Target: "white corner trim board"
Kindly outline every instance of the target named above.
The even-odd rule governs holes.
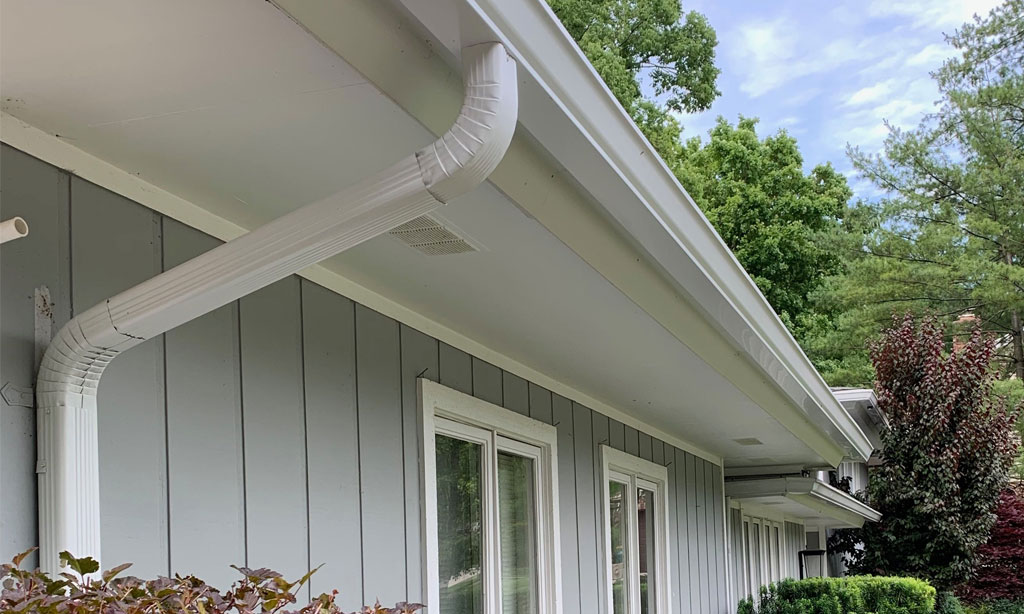
[[[76,316],[60,330],[45,353],[37,378],[40,568],[51,573],[58,571],[58,552],[67,550],[78,556],[100,557],[100,518],[96,389],[107,365],[121,352],[428,212],[481,184],[499,163],[511,140],[517,120],[518,100],[515,63],[500,43],[486,43],[464,49],[465,101],[453,126],[433,143],[378,174],[322,200],[311,203],[102,302]]]

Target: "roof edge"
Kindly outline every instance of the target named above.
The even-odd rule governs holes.
[[[608,211],[647,251],[649,256],[674,279],[679,266],[664,249],[665,245],[687,255],[726,301],[738,320],[757,336],[760,347],[750,347],[751,340],[736,332],[735,322],[722,322],[720,309],[705,309],[736,341],[806,414],[816,410],[832,427],[832,436],[840,435],[850,456],[871,457],[872,443],[836,398],[755,284],[680,183],[628,115],[544,1],[538,0],[464,0],[489,26],[495,37],[504,42],[523,65],[523,72],[529,72],[643,200],[654,223],[643,227],[634,219],[613,210]],[[574,81],[556,78],[547,66],[557,59],[564,59],[559,68],[577,73]],[[613,145],[605,134],[613,128],[619,141]],[[780,366],[792,381],[778,382]],[[664,236],[655,238],[651,232],[659,227]],[[651,249],[659,241],[663,250]]]
[[[727,481],[725,487],[725,496],[738,500],[777,496],[786,497],[821,513],[827,514],[817,506],[822,505],[833,513],[827,516],[847,523],[854,517],[863,521],[875,522],[881,519],[881,513],[852,496],[815,478],[790,476],[781,477],[746,479]]]

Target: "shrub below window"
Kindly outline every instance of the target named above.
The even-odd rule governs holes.
[[[307,605],[297,607],[297,592],[309,579],[315,570],[292,582],[286,580],[279,574],[268,569],[236,568],[242,577],[223,593],[193,576],[178,576],[145,581],[129,576],[120,576],[131,564],[123,564],[100,574],[97,562],[90,558],[76,558],[65,552],[61,554],[61,563],[67,570],[52,578],[41,572],[20,569],[20,565],[31,550],[13,558],[12,563],[0,566],[0,611],[4,614],[305,614],[344,614],[335,604],[336,592],[322,594]],[[385,608],[378,603],[351,614],[413,614],[423,608],[421,604],[398,603],[392,608]]]
[[[802,580],[785,580],[761,588],[759,605],[751,599],[742,600],[737,614],[934,614],[936,595],[935,589],[929,583],[913,578],[862,576],[853,576],[842,578],[810,578]]]

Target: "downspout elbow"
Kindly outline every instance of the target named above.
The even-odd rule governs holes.
[[[502,159],[512,139],[518,116],[518,102],[515,63],[501,44],[489,43],[463,48],[463,60],[466,70],[464,102],[452,127],[432,144],[415,153],[427,190],[441,202],[446,202],[473,189],[487,178]]]
[[[49,573],[58,572],[59,552],[66,550],[77,556],[100,557],[99,461],[96,394],[105,367],[123,351],[431,211],[484,182],[501,160],[511,141],[517,120],[518,100],[515,62],[500,43],[487,43],[463,49],[465,100],[453,127],[434,142],[382,172],[327,198],[307,205],[106,300],[73,318],[58,332],[44,354],[37,379],[37,430],[40,567]]]

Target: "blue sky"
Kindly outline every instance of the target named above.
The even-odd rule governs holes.
[[[931,112],[938,93],[929,75],[952,51],[942,38],[976,13],[983,14],[999,2],[992,0],[871,0],[832,2],[801,0],[683,0],[683,9],[705,13],[719,38],[716,63],[722,71],[718,83],[722,94],[707,113],[679,116],[684,126],[684,139],[696,135],[705,137],[719,114],[734,122],[739,114],[760,117],[759,135],[763,136],[783,128],[796,138],[808,169],[818,162],[829,161],[847,175],[857,196],[872,198],[878,193],[854,174],[845,152],[847,142],[870,152],[878,151],[887,133],[883,121],[902,127],[914,127],[925,113]]]

